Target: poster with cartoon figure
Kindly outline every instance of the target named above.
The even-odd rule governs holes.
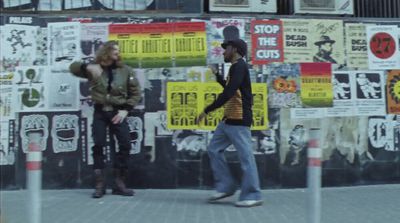
[[[356,116],[361,116],[365,115],[369,116],[374,115],[382,115],[386,114],[385,89],[385,81],[384,76],[382,71],[354,71],[351,76],[355,78],[354,85],[355,85],[352,89],[356,102],[356,108],[355,112]]]
[[[19,67],[16,69],[15,76],[13,80],[15,103],[15,109],[18,111],[42,111],[47,109],[47,104],[48,98],[47,89],[45,83],[46,78],[48,73],[47,67],[41,66],[34,66],[30,67]]]
[[[19,120],[20,126],[19,132],[20,140],[20,146],[23,152],[27,154],[31,135],[39,136],[37,143],[42,152],[47,149],[47,143],[49,136],[50,124],[49,126],[50,121],[48,117],[44,114],[30,114],[20,113],[20,122]]]
[[[51,136],[52,140],[53,153],[71,152],[75,151],[79,148],[78,144],[80,135],[80,126],[79,117],[75,114],[55,114],[52,118]]]
[[[269,91],[268,98],[268,106],[271,108],[281,108],[298,107],[302,107],[300,96],[300,68],[299,64],[268,64],[265,69],[265,72],[267,77],[267,81]]]
[[[59,23],[48,23],[48,38],[47,36],[49,50],[48,59],[48,65],[52,66],[55,69],[68,69],[69,65],[74,61],[78,61],[81,57],[80,46],[80,22],[61,22]]]
[[[36,39],[37,35],[38,27],[34,26],[22,25],[6,25],[2,27],[0,42],[1,40],[0,60],[2,61],[0,69],[0,73],[14,71],[16,66],[32,66],[36,58]]]
[[[245,35],[245,19],[217,18],[211,18],[211,35],[207,37],[209,37],[209,45],[210,43],[208,54],[208,61],[212,61],[212,63],[224,63],[223,54],[224,50],[221,46],[224,40],[235,39],[239,38],[244,39]]]
[[[131,147],[130,154],[138,154],[141,152],[142,142],[144,137],[143,136],[143,122],[141,118],[140,117],[132,116],[128,116],[126,120],[128,124],[130,136],[130,141]]]
[[[355,95],[352,94],[352,89],[355,85],[354,84],[354,78],[352,78],[351,72],[335,72],[332,74],[333,96],[333,107],[329,108],[326,108],[326,116],[330,117],[334,117],[355,116]]]
[[[368,125],[368,138],[371,146],[376,149],[381,149],[387,151],[398,151],[398,148],[395,148],[394,140],[399,136],[395,136],[395,133],[397,133],[396,127],[397,123],[392,120],[391,116],[374,116],[369,118]]]

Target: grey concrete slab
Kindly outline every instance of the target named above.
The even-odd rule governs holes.
[[[137,190],[137,194],[133,197],[125,197],[108,194],[100,199],[94,199],[90,197],[92,190],[80,190],[42,190],[42,223],[140,223],[200,223],[204,222],[211,223],[242,223],[246,222],[275,223],[306,223],[307,197],[306,189],[279,189],[263,190],[264,200],[264,206],[249,208],[237,208],[233,205],[239,194],[226,199],[218,204],[206,204],[206,198],[214,192],[207,190],[197,190],[175,189],[161,190],[157,189]],[[322,223],[400,223],[400,184],[396,185],[381,185],[356,187],[322,188]],[[27,216],[27,191],[22,190],[18,191],[1,191],[1,214],[3,218],[2,223],[22,223],[29,222],[29,216]]]

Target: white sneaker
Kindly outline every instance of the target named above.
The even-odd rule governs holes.
[[[235,206],[238,207],[251,207],[260,206],[264,203],[263,202],[262,200],[241,200],[243,201],[239,201],[235,202]]]
[[[208,197],[208,202],[211,203],[215,202],[224,198],[229,197],[235,194],[234,193],[234,192],[232,193],[218,192],[216,193],[209,198]]]

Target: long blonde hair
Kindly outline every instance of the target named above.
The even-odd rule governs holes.
[[[113,49],[114,51],[114,46],[118,46],[118,42],[113,40],[105,42],[96,52],[95,55],[95,62],[98,64],[100,64],[105,61],[111,60],[111,53]],[[122,67],[123,65],[121,58],[118,58],[117,62],[116,60],[116,64],[118,67]]]

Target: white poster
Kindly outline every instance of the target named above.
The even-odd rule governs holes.
[[[0,57],[2,62],[1,63],[0,72],[14,71],[16,66],[32,66],[36,58],[36,39],[37,35],[38,27],[34,26],[22,25],[6,25],[1,28],[1,39],[0,37],[1,44]]]
[[[277,1],[275,0],[210,0],[209,7],[210,11],[221,12],[255,12],[259,12],[276,13],[277,11]]]
[[[31,0],[3,0],[3,7],[6,8],[20,6],[27,4],[30,4],[31,2]]]
[[[235,39],[239,38],[244,39],[245,35],[245,19],[232,19],[212,18],[211,21],[211,31],[210,29],[211,36],[208,36],[209,45],[208,60],[214,64],[219,63],[224,63],[223,54],[224,50],[221,46],[224,40],[229,39]]]
[[[0,76],[0,120],[3,121],[7,121],[10,119],[14,119],[15,117],[15,107],[13,101],[14,97],[13,96],[13,87],[12,82],[14,74],[15,73],[10,73],[7,75]]]
[[[324,117],[325,113],[323,108],[290,108],[290,118],[293,119],[315,119],[322,118]]]
[[[69,152],[72,152],[78,150],[78,142],[80,133],[79,129],[80,125],[78,116],[74,114],[62,114],[60,115],[54,115],[52,118],[52,124],[51,133],[53,153]]]
[[[100,48],[100,46],[108,40],[108,29],[109,23],[82,23],[81,26],[81,45],[80,45],[82,56],[83,61],[88,62],[89,62],[94,59],[95,52]]]
[[[46,87],[49,94],[47,98],[48,104],[48,110],[79,110],[80,105],[80,101],[79,96],[80,98],[79,87],[79,79],[73,76],[69,72],[59,71],[57,72],[53,70],[46,78]]]
[[[385,90],[385,81],[384,76],[382,71],[353,71],[350,77],[355,79],[351,88],[352,89],[352,93],[355,97],[356,105],[355,115],[358,116],[386,115]]]
[[[13,81],[15,102],[15,106],[14,106],[17,111],[42,111],[47,109],[46,101],[48,100],[45,84],[45,77],[47,77],[48,71],[47,67],[41,66],[32,66],[30,67],[17,67]]]
[[[367,37],[368,51],[369,65],[369,69],[374,70],[400,69],[400,53],[399,49],[398,28],[397,26],[388,25],[386,26],[381,25],[379,26],[373,26],[371,25],[366,27]]]
[[[39,1],[38,2],[38,10],[41,11],[58,11],[62,10],[62,0],[41,0]]]
[[[0,123],[0,166],[3,165],[13,165],[15,162],[16,155],[14,149],[10,147],[10,141],[9,136],[10,138],[10,132],[14,132],[10,125],[9,126],[9,121],[5,121],[1,120]]]
[[[80,60],[81,56],[80,47],[80,22],[62,22],[58,23],[48,23],[48,44],[49,50],[48,61],[48,65],[49,65],[59,70],[62,69],[68,69],[69,65],[74,61]]]
[[[333,103],[333,107],[326,108],[326,116],[331,117],[338,117],[355,116],[355,104],[356,106],[354,91],[352,88],[355,88],[354,78],[352,78],[351,72],[334,72],[332,77],[333,91],[333,97],[334,95]]]

